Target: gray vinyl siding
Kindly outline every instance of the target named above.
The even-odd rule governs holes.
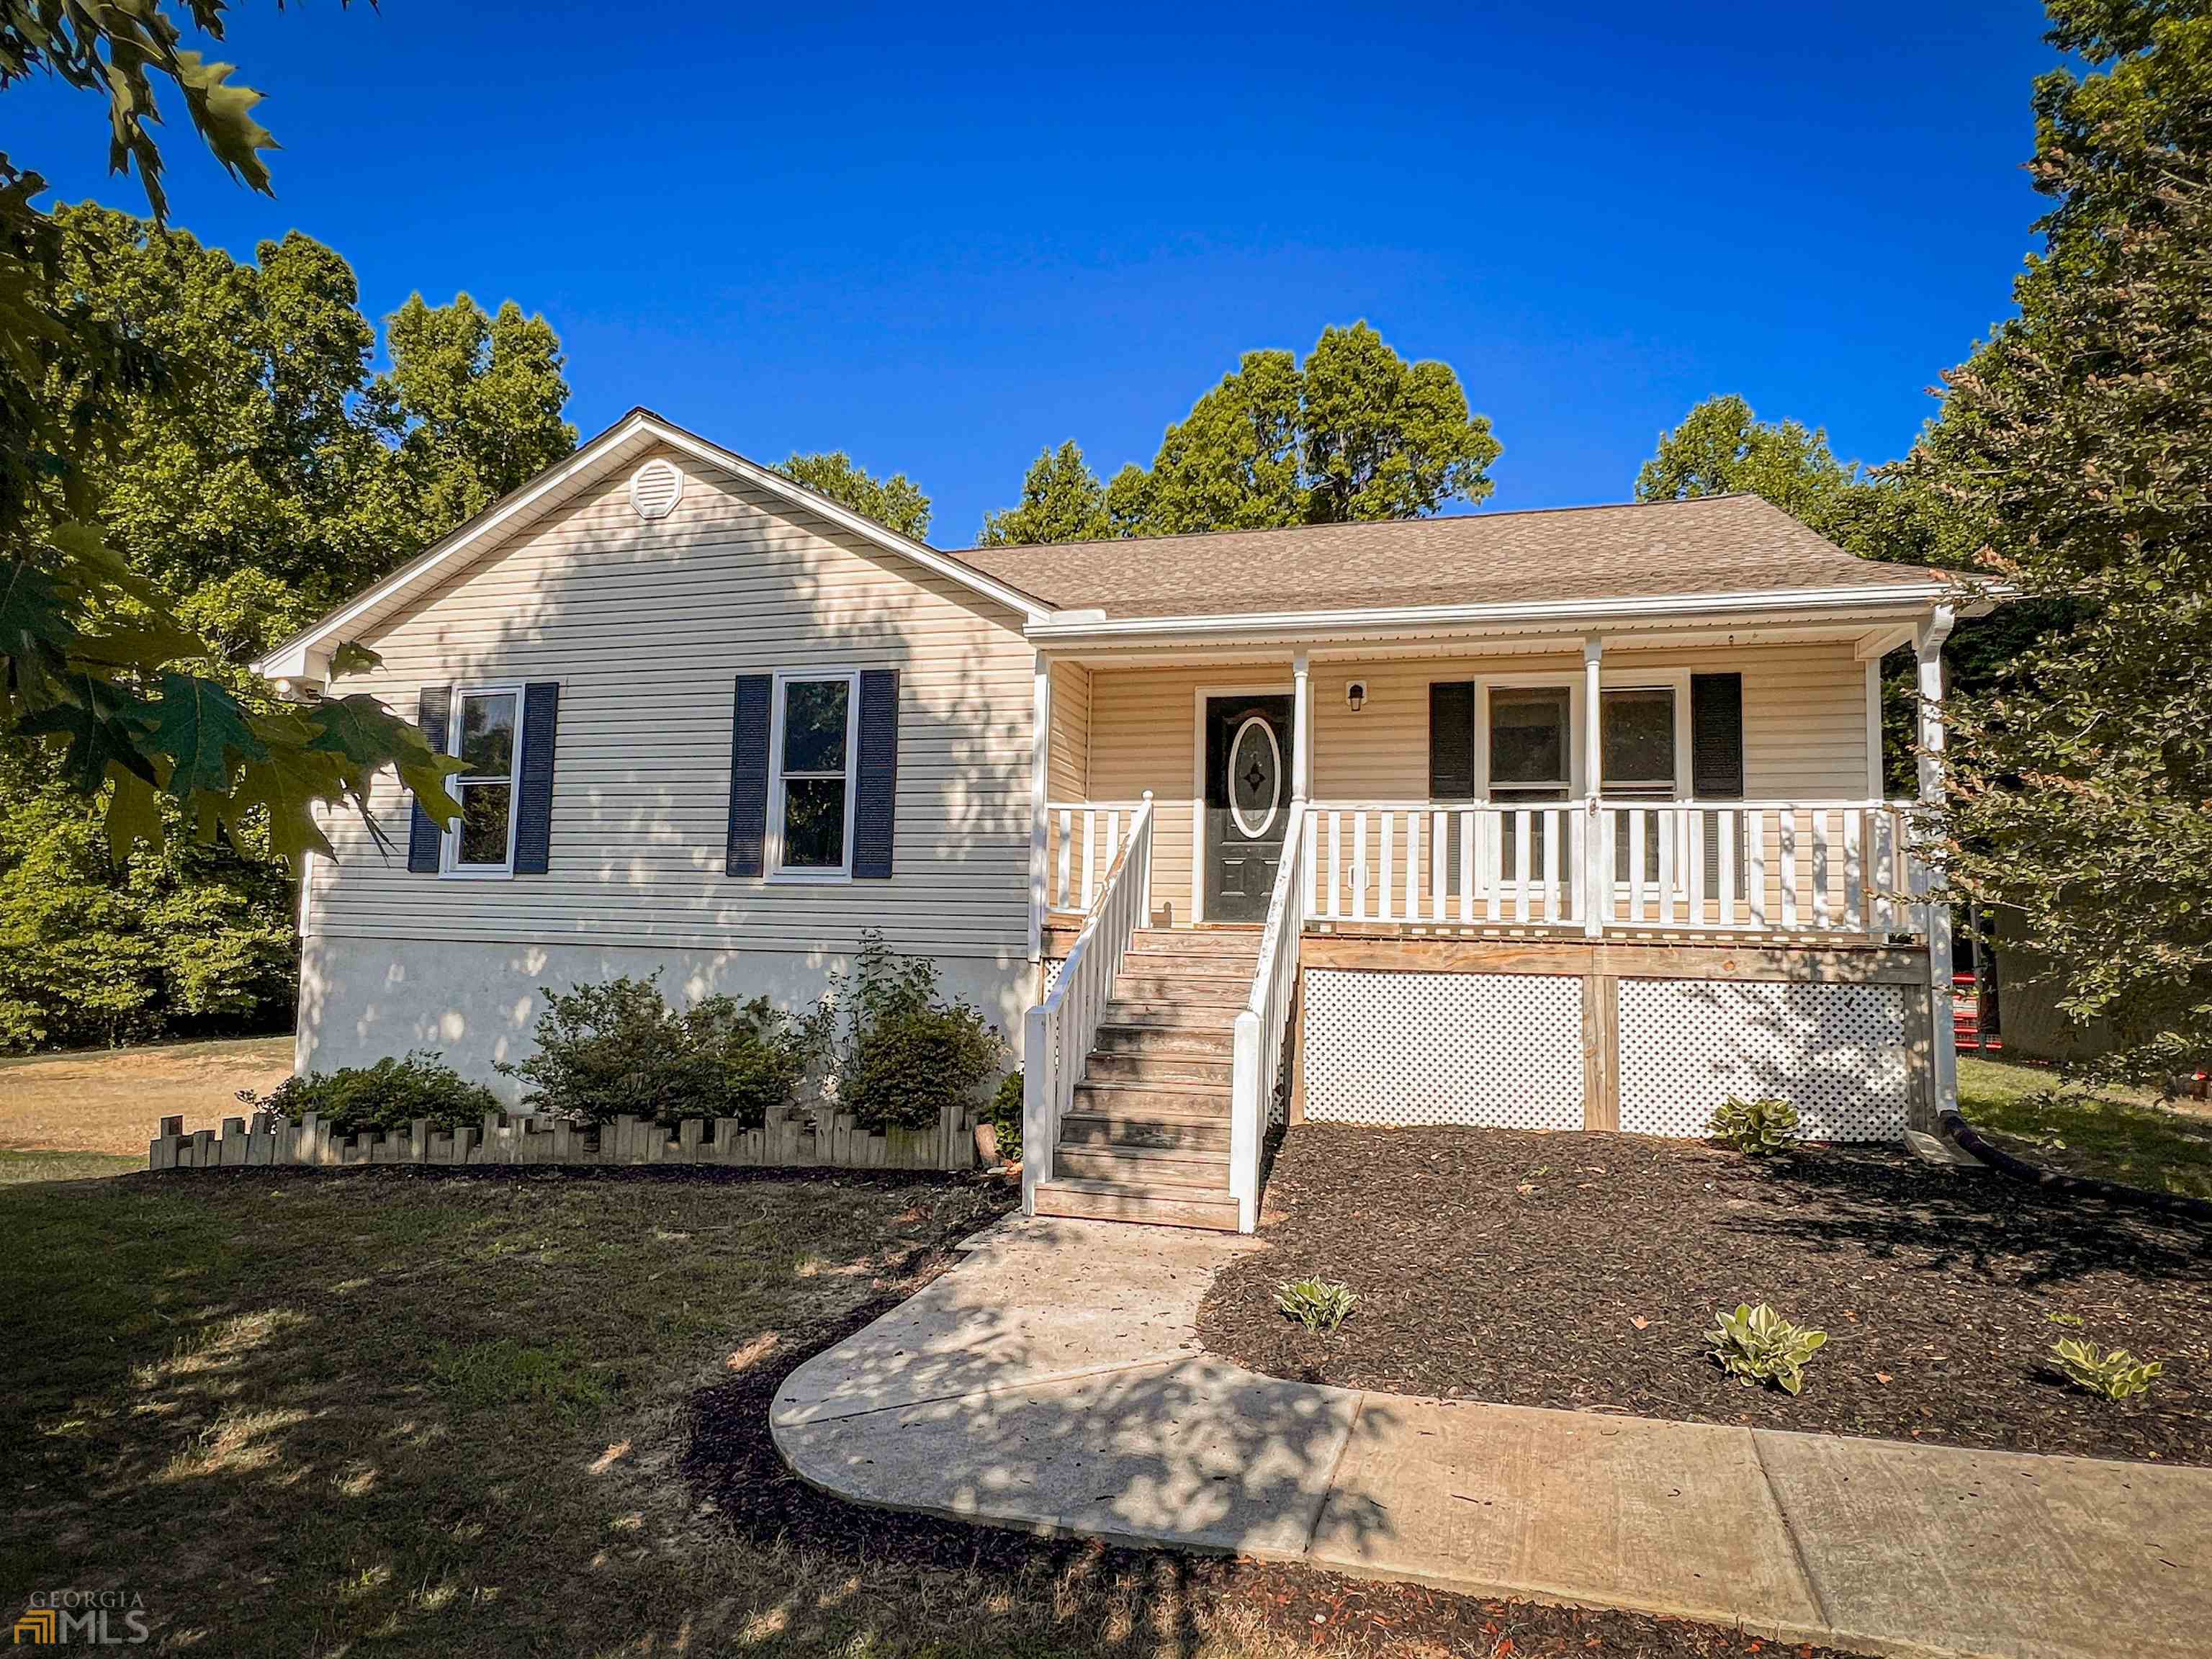
[[[1017,614],[688,458],[669,455],[686,473],[683,498],[668,518],[646,523],[628,505],[630,468],[482,557],[362,641],[383,655],[382,667],[334,688],[368,690],[410,712],[421,684],[557,679],[562,688],[548,875],[479,881],[409,874],[402,856],[386,859],[351,814],[325,818],[337,860],[315,860],[306,919],[314,936],[845,952],[865,927],[880,926],[896,948],[933,955],[1006,958],[1026,956],[1032,660]],[[740,672],[894,667],[902,674],[894,875],[890,883],[789,884],[724,873],[733,679]],[[373,805],[387,831],[404,836],[406,798],[389,775],[380,779]]]

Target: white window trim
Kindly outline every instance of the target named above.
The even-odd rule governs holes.
[[[513,878],[520,805],[520,773],[523,756],[526,687],[522,682],[496,682],[455,686],[448,708],[447,754],[459,758],[464,737],[462,710],[465,698],[511,695],[514,701],[514,724],[510,750],[509,797],[506,857],[501,865],[461,865],[459,861],[461,825],[458,819],[441,836],[440,878],[458,880],[507,879]],[[455,799],[459,804],[461,794],[456,788]]]
[[[838,669],[792,669],[775,671],[771,700],[769,811],[764,842],[764,880],[779,884],[845,884],[852,882],[854,838],[858,789],[857,740],[860,670]],[[842,682],[848,686],[848,714],[845,746],[845,809],[842,848],[844,860],[839,868],[783,868],[783,837],[785,790],[783,757],[787,687],[793,683]]]
[[[1569,750],[1571,781],[1567,799],[1586,797],[1593,757],[1586,754],[1585,692],[1583,677],[1571,670],[1504,673],[1473,677],[1475,688],[1474,739],[1478,800],[1492,801],[1490,767],[1490,702],[1492,689],[1559,689],[1569,691]],[[1626,664],[1617,670],[1601,667],[1599,690],[1670,690],[1674,693],[1674,762],[1677,799],[1686,803],[1692,798],[1692,757],[1689,725],[1690,669],[1640,669]]]

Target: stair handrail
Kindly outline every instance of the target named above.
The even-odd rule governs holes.
[[[1267,1108],[1279,1088],[1291,1007],[1297,989],[1299,945],[1304,929],[1303,896],[1312,889],[1305,861],[1307,802],[1295,799],[1291,805],[1278,873],[1271,895],[1249,997],[1234,1025],[1229,1177],[1231,1192],[1238,1206],[1238,1231],[1247,1234],[1255,1231]]]
[[[1083,928],[1065,960],[1056,984],[1024,1015],[1022,1203],[1024,1214],[1035,1215],[1036,1188],[1051,1179],[1062,1120],[1073,1103],[1074,1086],[1112,995],[1115,979],[1135,934],[1149,921],[1153,812],[1152,792],[1146,792],[1120,853],[1094,897]]]

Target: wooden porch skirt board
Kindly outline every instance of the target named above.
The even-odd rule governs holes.
[[[1925,948],[1835,944],[1779,945],[1765,940],[1679,943],[1615,939],[1483,939],[1376,933],[1308,934],[1299,945],[1302,967],[1395,972],[1572,975],[1586,976],[1928,986],[1929,969]]]

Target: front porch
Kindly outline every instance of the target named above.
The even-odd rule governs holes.
[[[1031,910],[1041,990],[1028,1022],[1030,1203],[1049,1212],[1253,1227],[1271,1127],[1303,1121],[1697,1134],[1729,1094],[1789,1097],[1811,1139],[1911,1139],[1924,1151],[1956,1084],[1941,995],[1949,979],[1948,917],[1911,848],[1913,803],[1883,797],[1876,672],[1894,629],[1851,635],[1618,648],[1599,639],[1487,655],[1281,658],[1280,680],[1249,659],[1195,665],[1040,659]],[[1922,741],[1941,745],[1931,702]]]

